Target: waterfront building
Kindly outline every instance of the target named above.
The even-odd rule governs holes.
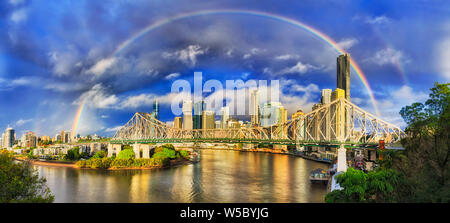
[[[251,123],[253,126],[257,126],[260,125],[259,104],[259,90],[252,90],[251,93],[251,105],[250,109]]]
[[[190,100],[187,100],[183,101],[182,109],[183,113],[183,124],[182,126],[184,130],[192,130],[193,128],[192,111],[192,101]]]
[[[350,54],[346,53],[341,55],[337,58],[337,88],[343,89],[345,92],[345,98],[350,101],[350,65],[351,67],[350,58]]]
[[[229,107],[227,106],[221,108],[221,128],[225,129],[226,127],[227,129],[229,118],[230,120],[229,111]]]
[[[32,147],[37,147],[37,138],[35,134],[32,132],[30,131],[25,134],[25,147],[31,148]]]
[[[193,125],[193,129],[201,129],[203,125],[202,124],[202,115],[204,110],[205,112],[206,108],[206,103],[202,100],[203,101],[199,101],[194,104],[194,108]]]
[[[215,115],[214,111],[203,111],[202,116],[202,129],[214,129],[215,127]]]
[[[174,128],[176,128],[181,129],[182,127],[182,118],[180,117],[175,117],[174,120]]]

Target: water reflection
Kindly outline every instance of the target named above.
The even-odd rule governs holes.
[[[55,202],[323,202],[323,198],[326,193],[326,188],[321,185],[311,185],[308,180],[309,172],[316,168],[327,168],[327,165],[306,160],[296,157],[278,154],[243,152],[219,150],[201,150],[201,162],[194,164],[167,169],[145,170],[119,170],[115,171],[97,170],[83,170],[58,167],[36,166],[40,174],[47,178],[47,183],[55,197]]]

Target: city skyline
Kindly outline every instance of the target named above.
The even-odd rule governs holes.
[[[449,80],[449,69],[442,61],[448,60],[448,53],[442,51],[450,46],[449,15],[450,8],[448,4],[426,3],[427,8],[419,13],[413,9],[425,3],[416,2],[398,9],[399,2],[380,1],[374,4],[362,1],[338,3],[321,1],[292,2],[276,8],[268,8],[266,1],[243,4],[236,2],[225,3],[212,2],[208,8],[191,7],[183,1],[150,4],[138,3],[113,3],[115,10],[106,11],[104,5],[97,3],[72,3],[66,7],[54,2],[47,3],[63,10],[48,15],[53,20],[42,19],[46,8],[35,2],[5,1],[0,3],[2,15],[0,26],[4,31],[0,37],[0,90],[1,105],[5,110],[0,117],[0,129],[5,129],[8,125],[14,128],[18,136],[27,131],[32,131],[39,135],[54,135],[62,130],[71,131],[78,108],[83,105],[77,133],[110,136],[137,111],[152,113],[154,100],[159,100],[158,115],[165,122],[174,120],[174,115],[170,113],[170,87],[174,80],[185,79],[192,83],[193,71],[202,71],[207,79],[215,79],[223,82],[229,79],[280,79],[281,101],[287,111],[288,118],[299,109],[308,112],[321,98],[321,89],[336,89],[336,58],[339,54],[326,42],[306,31],[286,22],[249,13],[233,14],[228,13],[208,14],[173,21],[141,36],[124,48],[119,46],[156,21],[184,13],[208,9],[227,8],[236,10],[259,11],[298,21],[315,28],[330,37],[356,61],[367,79],[382,115],[389,122],[404,127],[403,121],[398,113],[401,107],[423,100],[428,96],[426,92],[436,81],[444,82]],[[352,102],[372,113],[377,114],[371,103],[371,96],[354,70],[350,70]],[[426,24],[419,33],[413,24],[419,22]],[[132,10],[136,17],[126,19],[127,10]],[[71,29],[84,35],[73,35]],[[319,9],[325,13],[319,17],[317,13]],[[336,3],[342,8],[335,9]],[[172,4],[180,5],[172,8]],[[154,9],[171,8],[167,10]]]

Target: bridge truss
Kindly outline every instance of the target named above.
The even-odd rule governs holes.
[[[187,143],[191,142],[206,143],[236,143],[313,146],[337,147],[343,144],[347,147],[355,147],[359,148],[370,147],[376,147],[380,140],[384,140],[386,144],[397,144],[405,135],[401,128],[380,119],[343,98],[341,98],[322,106],[293,120],[268,127],[261,127],[214,129],[196,129],[188,130],[172,127],[154,118],[148,113],[138,112],[121,128],[117,131],[110,143],[132,144],[133,143]]]

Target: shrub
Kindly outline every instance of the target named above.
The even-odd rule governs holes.
[[[93,158],[103,158],[107,156],[107,152],[102,150],[101,151],[97,151],[94,155]]]
[[[130,159],[135,157],[135,154],[133,150],[131,149],[125,149],[121,151],[120,151],[117,157],[117,159]]]
[[[163,152],[164,151],[164,147],[160,146],[156,147],[154,150],[154,154],[155,154],[159,152]]]
[[[187,151],[185,150],[181,150],[180,153],[181,157],[186,158],[184,159],[188,158],[189,155]]]
[[[163,147],[171,150],[175,150],[175,147],[171,144],[166,144],[161,147]]]

